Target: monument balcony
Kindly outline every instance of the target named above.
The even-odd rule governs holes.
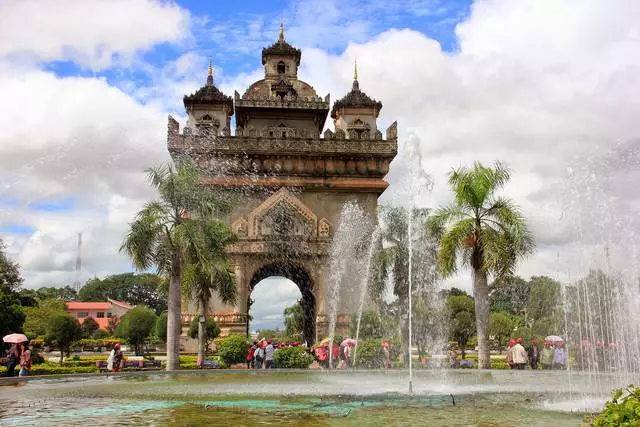
[[[245,107],[256,108],[296,109],[329,111],[330,105],[330,99],[328,94],[325,98],[311,96],[292,96],[288,95],[283,97],[279,96],[253,95],[252,96],[246,95],[242,97],[236,92],[234,101],[236,109],[241,109]]]

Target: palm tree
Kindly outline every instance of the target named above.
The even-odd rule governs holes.
[[[455,195],[454,202],[437,210],[427,221],[430,231],[440,239],[437,261],[440,272],[446,277],[456,273],[458,264],[471,267],[479,351],[479,368],[484,369],[490,368],[488,337],[489,323],[488,274],[498,278],[512,274],[518,261],[534,251],[534,240],[518,207],[509,199],[496,196],[497,190],[503,187],[510,179],[510,171],[502,162],[496,162],[493,168],[484,166],[477,161],[472,168],[461,167],[450,172],[449,177],[449,184]]]
[[[391,206],[381,206],[380,210],[381,224],[380,240],[373,261],[374,265],[369,292],[372,299],[380,304],[385,288],[388,277],[393,277],[393,293],[398,299],[399,307],[398,318],[399,331],[403,347],[403,351],[408,357],[409,351],[407,347],[408,331],[408,318],[409,274],[408,263],[409,257],[408,214],[406,208]],[[413,245],[412,262],[412,296],[424,295],[425,290],[433,284],[435,278],[429,271],[429,266],[435,255],[434,245],[430,244],[432,240],[425,230],[414,226],[412,238]],[[415,208],[412,213],[414,224],[423,223],[429,212],[427,209],[421,209]]]
[[[202,270],[213,274],[213,265],[209,260],[208,246],[211,221],[228,210],[229,205],[221,194],[217,194],[212,190],[198,185],[199,174],[196,166],[190,163],[185,163],[176,168],[168,164],[146,170],[151,185],[156,188],[159,194],[159,199],[148,203],[140,210],[133,221],[120,249],[131,258],[135,267],[140,270],[148,270],[154,265],[160,274],[169,275],[167,334],[167,370],[175,370],[179,368],[179,357],[181,328],[181,284],[185,267],[191,264],[200,263]]]
[[[192,262],[185,267],[183,282],[187,295],[198,303],[200,311],[200,320],[198,330],[198,362],[204,360],[207,337],[205,327],[207,320],[209,303],[215,292],[224,304],[235,304],[237,295],[234,276],[229,265],[228,256],[224,248],[235,241],[236,237],[225,223],[217,219],[210,219],[204,223],[204,242],[200,247],[205,248],[205,254],[206,262]],[[196,253],[190,253],[187,258],[198,261],[202,258]],[[199,246],[192,246],[191,250],[198,250]]]

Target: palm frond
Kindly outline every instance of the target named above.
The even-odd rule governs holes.
[[[440,239],[440,245],[438,251],[438,265],[441,272],[444,277],[448,277],[457,271],[457,261],[464,258],[462,254],[464,248],[465,240],[471,236],[475,227],[475,220],[472,218],[467,218],[458,222],[442,235]]]

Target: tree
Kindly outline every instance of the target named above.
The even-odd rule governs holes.
[[[192,321],[189,328],[188,332],[188,336],[194,339],[198,339],[199,340],[204,338],[204,347],[202,357],[199,356],[199,361],[204,360],[205,356],[210,350],[210,345],[212,341],[220,335],[220,329],[214,319],[210,317],[206,317],[206,323],[204,326],[204,334],[200,334],[200,321],[199,317],[195,317]]]
[[[156,337],[163,343],[166,343],[167,339],[167,313],[163,311],[158,317],[156,321],[155,332]]]
[[[96,331],[99,330],[99,325],[92,317],[88,317],[86,318],[85,318],[81,326],[83,338],[91,338]]]
[[[494,336],[497,341],[500,348],[506,344],[506,340],[510,337],[513,331],[515,324],[513,319],[509,313],[499,312],[491,312],[489,320],[489,333]]]
[[[51,344],[54,348],[58,348],[60,351],[60,363],[63,363],[64,354],[69,354],[72,343],[81,338],[82,332],[80,324],[76,318],[66,313],[61,314],[56,314],[51,317],[46,328],[46,334],[45,341]]]
[[[120,318],[118,315],[114,314],[111,318],[108,319],[107,331],[111,336],[115,335],[116,330],[120,322]]]
[[[10,259],[6,254],[6,246],[0,238],[0,332],[1,336],[15,332],[21,332],[25,318],[21,299],[18,290],[22,282],[18,264]]]
[[[47,326],[50,322],[51,318],[57,315],[66,314],[64,302],[56,299],[49,299],[47,300],[40,301],[37,307],[27,307],[24,309],[26,317],[24,324],[24,331],[27,336],[31,338],[40,337],[45,335]]]
[[[199,175],[197,167],[192,164],[184,164],[175,169],[170,165],[149,169],[148,176],[152,186],[159,192],[159,200],[147,203],[138,213],[123,242],[120,250],[127,253],[136,268],[146,270],[155,265],[159,272],[169,276],[167,342],[167,370],[178,370],[179,364],[181,317],[181,287],[185,266],[202,262],[202,268],[206,270],[210,266],[205,245],[207,232],[210,222],[228,210],[228,203],[221,197],[198,184]]]
[[[360,323],[360,330],[358,335],[358,339],[377,338],[381,338],[384,336],[382,320],[379,312],[374,310],[363,310]],[[351,336],[355,338],[357,333],[357,313],[352,313],[350,321],[350,330]]]
[[[408,332],[409,260],[408,211],[403,208],[388,206],[380,206],[381,220],[381,240],[375,253],[373,263],[373,275],[370,288],[370,293],[373,300],[380,302],[385,289],[385,283],[392,277],[393,293],[398,299],[396,323],[399,327],[401,340],[404,354],[408,357]],[[436,272],[432,267],[435,262],[436,254],[436,242],[425,227],[421,227],[430,212],[426,209],[414,209],[411,213],[414,226],[411,238],[412,248],[412,297],[431,292],[436,282]]]
[[[476,332],[476,325],[474,320],[475,314],[474,301],[470,296],[462,295],[457,296],[451,296],[447,298],[446,304],[449,311],[449,337],[458,343],[463,352],[462,356],[464,359],[464,350],[469,340]]]
[[[558,282],[546,276],[533,276],[530,280],[530,291],[527,303],[527,314],[533,321],[537,321],[541,319],[555,316],[562,308],[561,284]]]
[[[497,312],[505,312],[514,315],[521,315],[527,307],[530,293],[530,283],[519,277],[513,276],[496,278],[489,288],[489,296],[490,310]]]
[[[233,243],[236,239],[230,228],[223,222],[214,218],[202,224],[202,247],[195,245],[190,247],[191,253],[187,253],[188,264],[184,267],[183,283],[187,293],[192,299],[196,301],[200,309],[200,317],[205,317],[207,326],[209,324],[208,315],[208,310],[211,299],[215,292],[222,303],[233,305],[236,300],[236,286],[235,279],[228,261],[228,256],[225,250],[226,246]],[[205,357],[205,352],[211,339],[216,337],[207,337],[207,328],[198,321],[198,360],[202,361]],[[204,254],[198,254],[200,250],[204,250]]]
[[[64,287],[41,287],[35,291],[36,299],[40,301],[50,299],[56,299],[60,300],[65,301],[75,300],[77,296],[75,289],[68,285]]]
[[[284,308],[284,320],[286,336],[292,338],[301,337],[303,333],[304,312],[300,301],[298,301],[292,306]]]
[[[446,278],[457,272],[458,264],[471,267],[479,352],[479,369],[490,369],[489,342],[489,300],[488,275],[497,278],[511,276],[518,261],[533,252],[534,242],[526,222],[519,209],[511,200],[496,195],[497,190],[503,187],[510,179],[510,172],[506,166],[498,161],[492,169],[476,162],[472,168],[461,167],[449,173],[449,184],[456,200],[447,206],[439,208],[429,219],[428,226],[432,233],[439,237],[438,262],[439,270]]]
[[[135,306],[140,305],[144,305],[154,310],[158,315],[167,309],[167,298],[166,281],[158,275],[150,273],[134,274],[136,273],[124,273],[107,276],[103,279],[94,278],[87,281],[85,285],[80,289],[77,299],[81,301],[96,302],[105,301],[109,298],[116,300],[123,301]]]
[[[116,336],[125,338],[129,344],[133,346],[136,355],[142,355],[143,351],[144,345],[155,329],[156,321],[156,317],[154,311],[147,307],[143,306],[137,306],[123,315],[119,324],[116,330]]]

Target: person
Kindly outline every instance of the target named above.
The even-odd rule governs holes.
[[[527,353],[523,346],[523,339],[519,337],[516,341],[516,343],[512,348],[512,360],[516,370],[524,370],[528,362]]]
[[[328,369],[329,367],[328,362],[328,358],[329,354],[328,351],[328,345],[325,343],[319,346],[316,350],[316,354],[318,361],[319,364],[322,369]]]
[[[538,362],[540,357],[540,353],[539,342],[537,339],[533,339],[529,348],[528,349],[527,353],[530,365],[532,370],[538,370]]]
[[[543,370],[551,370],[553,365],[554,353],[551,341],[545,339],[544,347],[541,351],[540,357],[540,361]]]
[[[15,375],[15,367],[19,365],[20,361],[20,349],[16,343],[12,343],[9,350],[8,349],[7,358],[8,358],[7,373],[6,372],[7,377],[11,377]]]
[[[606,369],[605,360],[605,350],[604,343],[602,340],[598,340],[596,343],[595,357],[598,371],[603,371]]]
[[[449,362],[451,368],[457,368],[458,366],[457,355],[458,355],[457,351],[457,347],[455,343],[451,344],[448,352]]]
[[[392,368],[390,345],[389,341],[385,340],[382,344],[384,355],[384,369],[388,369]]]
[[[267,345],[265,349],[265,369],[271,369],[275,368],[274,357],[275,347],[273,344],[271,339],[267,340]]]
[[[246,359],[247,365],[247,369],[251,369],[253,368],[253,364],[254,354],[256,346],[256,341],[254,341],[252,345],[248,348]]]
[[[20,365],[19,377],[30,375],[32,362],[31,353],[28,347],[28,343],[24,342],[19,344],[21,348]]]
[[[123,354],[120,343],[116,343],[113,348],[107,360],[107,369],[114,373],[119,372],[122,364],[123,358]]]
[[[564,347],[564,343],[565,342],[561,341],[556,342],[556,347],[554,351],[553,358],[553,369],[566,369],[568,362],[568,356],[567,351]]]
[[[515,345],[515,340],[510,340],[508,344],[508,348],[506,354],[505,359],[510,368],[511,369],[515,369],[515,365],[513,359],[513,348]]]
[[[262,369],[263,367],[263,362],[265,353],[263,345],[263,341],[259,341],[261,342],[258,342],[257,346],[254,352],[254,369]]]
[[[337,343],[333,342],[331,348],[331,355],[333,367],[332,365],[330,368],[335,369],[337,368],[340,362],[341,350],[341,348]]]

